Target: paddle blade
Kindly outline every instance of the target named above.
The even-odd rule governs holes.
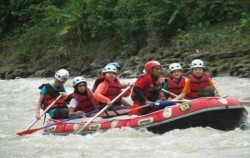
[[[243,104],[245,106],[250,106],[250,101],[240,101],[242,105]]]
[[[41,128],[31,129],[23,131],[16,133],[17,135],[21,136],[31,134],[39,130],[44,129],[43,127]]]

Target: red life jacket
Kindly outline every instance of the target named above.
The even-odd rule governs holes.
[[[97,107],[96,103],[94,103],[92,102],[93,96],[92,92],[87,88],[87,95],[83,95],[78,93],[72,93],[68,96],[66,100],[69,101],[73,98],[75,98],[79,103],[79,104],[75,109],[75,111],[78,111],[87,112],[95,110],[96,105]]]
[[[44,85],[46,87],[47,94],[45,95],[42,103],[42,107],[40,107],[44,110],[47,109],[47,108],[50,104],[56,100],[56,98],[61,94],[58,92],[65,92],[65,90],[63,86],[58,89],[56,89],[53,87],[48,83],[47,84],[43,84],[43,85],[39,86],[39,89],[42,89]],[[65,97],[62,97],[56,101],[51,108],[51,109],[54,108],[64,108],[68,106],[64,103],[64,101]]]
[[[153,80],[150,74],[147,74],[140,76],[137,80],[134,85],[135,86],[141,87],[141,85],[137,85],[141,83],[141,84],[145,84],[149,85],[147,86],[143,89],[142,90],[143,95],[148,99],[146,100],[152,101],[156,101],[159,95],[160,90],[162,82],[161,84],[161,82],[157,82],[158,80],[155,82]],[[132,90],[131,98],[132,96],[132,100],[137,100],[136,97],[135,93]],[[144,80],[145,80],[145,82],[141,82]],[[140,83],[137,82],[140,81]]]
[[[117,78],[114,80],[113,80],[110,78],[108,78],[104,76],[99,76],[101,77],[97,78],[93,87],[93,92],[94,92],[96,88],[97,88],[99,84],[105,80],[105,81],[108,82],[108,86],[109,85],[107,90],[105,94],[103,94],[103,95],[111,100],[112,100],[116,97],[122,92],[121,88],[121,84],[118,78]],[[117,105],[121,105],[121,97],[119,97],[113,104],[114,106]],[[100,105],[106,105],[106,103],[99,102]]]
[[[147,74],[144,75],[140,76],[135,83],[134,87],[135,86],[141,87],[142,86],[138,84],[145,84],[149,85],[147,86],[143,89],[141,89],[142,93],[147,99],[148,100],[154,102],[158,99],[160,90],[161,90],[162,82],[158,82],[158,80],[154,82],[151,75]],[[141,103],[137,98],[136,95],[133,90],[131,96],[131,97],[134,103],[133,104],[129,113],[129,115],[138,114],[144,114],[148,112],[150,108],[146,108],[140,109],[139,107],[143,105],[145,103]],[[143,82],[144,81],[146,82]]]
[[[190,87],[191,85],[190,89],[190,93],[188,94],[188,98],[191,99],[199,98],[198,97],[198,90],[201,89],[205,88],[205,87],[209,86],[209,81],[208,83],[209,77],[210,76],[206,73],[204,73],[199,80],[198,78],[197,78],[191,74],[189,77],[189,79],[191,82]]]
[[[168,91],[169,91],[177,95],[181,94],[182,91],[185,85],[186,81],[187,80],[183,77],[181,77],[179,82],[177,85],[176,81],[175,83],[171,77],[167,77],[165,80],[168,84],[167,83],[168,87]],[[170,98],[174,98],[176,97],[170,94],[170,96],[169,94]]]

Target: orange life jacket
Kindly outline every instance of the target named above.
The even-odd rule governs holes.
[[[93,104],[92,100],[94,99],[93,96],[92,92],[87,87],[87,95],[88,96],[77,93],[72,93],[68,96],[66,100],[69,101],[73,98],[75,98],[79,103],[79,104],[75,109],[75,111],[78,111],[87,112],[95,110],[95,109],[97,106],[95,102]]]
[[[210,76],[206,73],[204,73],[199,80],[198,78],[197,78],[191,74],[189,77],[190,81],[191,81],[190,86],[191,86],[190,89],[190,93],[188,94],[188,98],[191,99],[199,98],[198,97],[198,90],[201,89],[205,88],[205,87],[209,86],[209,81],[208,83],[209,77]]]
[[[165,80],[168,84],[167,83],[168,87],[168,91],[169,91],[177,95],[181,94],[182,91],[185,85],[186,81],[187,80],[183,77],[181,77],[179,82],[177,85],[176,81],[175,83],[171,77],[167,77]],[[170,98],[175,98],[175,96],[170,94],[170,96],[169,94]]]
[[[44,97],[42,104],[42,108],[43,110],[47,109],[48,106],[56,100],[56,99],[60,94],[60,92],[65,92],[65,90],[63,86],[58,89],[56,89],[53,87],[48,83],[46,84],[44,84],[39,87],[39,89],[42,89],[44,85],[46,88],[47,93]],[[64,97],[62,97],[56,101],[51,108],[51,109],[54,108],[64,108],[68,106],[64,103]]]
[[[117,78],[114,80],[113,80],[110,78],[104,76],[100,76],[98,79],[97,78],[93,87],[93,92],[94,92],[96,88],[97,88],[99,84],[105,80],[108,84],[109,85],[107,90],[105,94],[103,94],[103,95],[111,100],[112,100],[116,97],[122,92],[121,88],[121,84],[118,78]],[[113,106],[117,105],[121,105],[121,97],[119,97],[113,104]],[[107,104],[105,103],[99,102],[99,105],[101,105],[105,106]]]

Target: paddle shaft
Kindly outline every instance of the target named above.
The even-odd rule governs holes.
[[[162,88],[161,90],[164,92],[165,92],[174,96],[177,97],[177,95],[173,93]]]
[[[39,130],[47,128],[52,126],[57,125],[61,123],[69,121],[75,119],[80,118],[84,115],[76,115],[77,116],[73,116],[67,119],[62,120],[51,124],[47,125],[46,126],[34,129],[27,130],[16,133],[16,134],[20,136],[24,135],[31,134]],[[95,109],[97,110],[95,110],[91,111],[84,114],[85,115],[88,115],[96,112],[100,110]]]
[[[161,89],[162,91],[170,94],[176,97],[179,96],[175,94],[164,89]],[[187,102],[191,100],[183,99],[181,100],[172,100],[178,102],[182,102],[185,101],[183,102],[187,101]]]
[[[30,129],[44,114],[58,101],[61,97],[61,95],[60,95],[55,99],[57,100],[55,100],[46,108],[42,114],[41,113],[38,119],[37,119],[32,123],[28,126],[26,130]]]
[[[241,101],[239,102],[245,106],[249,106],[250,108],[250,101]]]
[[[97,109],[86,113],[83,115],[79,115],[73,116],[67,119],[62,120],[58,122],[53,123],[45,126],[42,128],[47,128],[51,126],[52,126],[65,122],[75,119],[80,118],[82,117],[96,112],[100,110]]]
[[[73,134],[77,134],[81,131],[88,125],[97,117],[106,110],[109,106],[107,104],[102,110],[98,112],[95,116],[82,126],[77,129],[73,132]],[[111,101],[112,104],[124,94],[127,90],[131,88],[132,85],[133,87],[133,84],[128,87],[115,98]]]
[[[145,107],[150,107],[152,105],[148,104],[144,104],[146,105],[143,105],[139,107],[132,109],[129,111],[134,111],[140,109],[147,108]]]
[[[141,106],[134,109],[131,109],[131,111],[135,111],[136,110],[141,109],[152,106],[149,104],[145,104]],[[177,102],[190,101],[188,100],[180,100],[182,101],[176,100],[170,100],[173,101]],[[156,105],[156,102],[155,103]]]

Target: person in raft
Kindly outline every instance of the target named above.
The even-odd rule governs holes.
[[[145,114],[165,108],[166,106],[175,104],[177,102],[171,101],[167,101],[163,94],[161,90],[162,86],[161,68],[161,64],[157,61],[150,61],[145,64],[145,68],[146,74],[140,76],[136,81],[134,85],[131,97],[133,101],[133,105],[130,110],[129,115],[141,115]],[[145,105],[150,105],[145,107],[147,108],[141,108]]]
[[[66,90],[64,86],[64,83],[68,80],[69,76],[69,72],[68,71],[64,69],[59,69],[55,74],[53,83],[42,84],[39,88],[40,90],[41,88],[39,100],[36,105],[36,116],[35,114],[36,119],[41,119],[39,118],[40,114],[40,109],[44,109],[43,110],[47,109],[49,105],[51,105],[61,94],[61,97],[55,102],[51,108],[47,111],[52,119],[61,118],[68,118],[69,109],[68,108],[64,101],[64,100],[66,96]]]
[[[107,65],[111,65],[110,64],[115,66],[117,69],[117,74],[119,74],[121,70],[121,68],[122,68],[120,64],[116,62],[112,62]],[[132,106],[130,103],[123,98],[122,97],[121,103],[122,105],[127,106]],[[121,83],[121,88],[123,89],[129,87],[127,86],[131,86],[130,85],[129,81],[128,83]]]
[[[92,92],[91,91],[87,86],[87,82],[85,78],[81,76],[80,76],[73,78],[73,84],[74,92],[68,95],[65,101],[68,103],[69,103],[69,116],[82,115],[87,112],[90,112],[95,110],[99,108],[99,107],[97,104],[97,102],[93,96]],[[91,114],[94,115],[94,114],[95,113]]]
[[[123,96],[124,97],[125,97],[129,96],[131,91],[130,89],[125,92],[122,97],[121,97],[116,100],[113,102],[111,101],[115,98],[122,92],[121,84],[118,78],[117,77],[117,68],[113,65],[109,64],[104,67],[102,71],[102,75],[98,78],[95,81],[93,88],[93,95],[98,102],[98,103],[101,107],[102,108],[106,106],[106,105],[110,106],[109,110],[112,111],[113,111],[117,114],[116,115],[122,114],[123,112],[127,113],[129,111],[130,107],[131,106],[121,106],[121,101]],[[106,111],[106,115],[111,116],[107,113]]]
[[[212,93],[209,93],[210,95],[205,97],[207,97],[218,96],[219,96],[219,94],[215,87],[215,86],[212,80],[208,74],[204,72],[204,65],[203,61],[199,59],[196,59],[192,61],[190,66],[191,68],[191,74],[190,74],[188,79],[181,94],[173,99],[180,100],[185,97],[189,99],[194,99],[200,97],[204,97],[206,96],[197,95],[202,91],[206,91],[208,90],[211,92],[212,90]]]
[[[163,89],[167,90],[170,93],[164,93],[165,97],[168,98],[172,99],[176,97],[177,95],[181,94],[182,91],[184,87],[186,82],[186,78],[182,76],[182,68],[180,64],[178,63],[173,63],[169,65],[169,70],[170,74],[169,77],[165,78],[165,83],[164,81]],[[176,95],[173,95],[174,94]]]

